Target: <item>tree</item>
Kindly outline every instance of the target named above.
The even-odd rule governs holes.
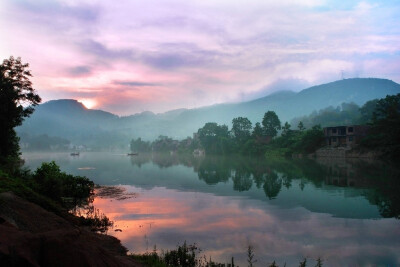
[[[283,132],[282,130],[282,136],[285,136],[289,134],[291,125],[287,122],[285,122],[284,126],[282,128]]]
[[[253,130],[252,135],[254,138],[259,137],[261,137],[263,135],[263,131],[260,123],[258,121],[255,125],[255,126]]]
[[[373,116],[373,114],[377,105],[378,101],[378,99],[373,99],[375,100],[371,100],[365,103],[359,110],[361,114],[360,123],[364,124],[370,122]]]
[[[208,153],[225,153],[227,148],[229,147],[228,142],[229,144],[229,135],[228,126],[224,125],[219,125],[213,122],[207,122],[203,127],[198,130],[198,137],[202,145]]]
[[[302,121],[301,120],[298,124],[298,129],[301,131],[305,130],[305,128]]]
[[[34,112],[34,107],[40,103],[41,99],[32,87],[32,83],[29,78],[32,77],[30,70],[28,70],[29,64],[23,64],[20,58],[15,59],[11,56],[9,59],[5,59],[0,66],[0,123],[1,127],[0,132],[0,157],[3,159],[9,156],[13,157],[17,157],[19,152],[18,138],[15,132],[14,128],[22,124],[24,118],[28,117]]]
[[[380,99],[376,102],[376,106],[372,116],[371,128],[368,133],[366,138],[363,141],[363,145],[370,148],[381,151],[386,158],[395,159],[400,159],[400,142],[399,144],[400,136],[400,94],[396,94],[398,95],[386,96],[386,98]]]
[[[274,111],[270,111],[266,112],[262,121],[264,135],[274,137],[277,135],[279,129],[280,131],[281,127],[281,123],[278,117]]]
[[[150,143],[144,141],[140,138],[136,139],[132,139],[130,144],[130,148],[132,152],[147,152],[151,150],[150,145]]]
[[[324,135],[324,133],[320,125],[316,125],[311,128],[311,129],[306,131],[302,133],[301,139],[295,146],[297,147],[297,151],[308,153],[312,153],[323,145],[325,140]]]
[[[232,131],[236,140],[240,143],[245,143],[243,142],[247,141],[251,134],[252,125],[251,121],[247,118],[241,117],[237,117],[239,118],[234,118],[232,121]]]

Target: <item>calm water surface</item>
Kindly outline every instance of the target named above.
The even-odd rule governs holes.
[[[370,162],[336,160],[314,161],[270,161],[236,156],[232,157],[198,157],[154,154],[128,157],[124,154],[90,152],[74,158],[67,153],[23,153],[27,165],[34,169],[44,161],[56,161],[63,171],[78,175],[84,175],[101,185],[116,185],[124,187],[128,193],[137,193],[132,197],[120,200],[113,198],[95,198],[94,205],[108,216],[122,232],[109,231],[132,252],[153,251],[154,244],[159,249],[172,249],[185,241],[196,244],[202,249],[202,253],[217,261],[229,262],[232,255],[239,266],[246,266],[246,251],[248,245],[253,245],[257,266],[265,266],[275,260],[278,265],[297,266],[299,261],[306,257],[313,267],[318,256],[324,261],[324,266],[400,266],[400,181],[399,170],[386,165]]]

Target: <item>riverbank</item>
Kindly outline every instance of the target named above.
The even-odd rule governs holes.
[[[75,221],[77,217],[71,216],[62,217],[46,210],[41,207],[18,196],[11,192],[2,192],[0,196],[0,262],[6,266],[125,266],[142,266],[138,262],[127,256],[127,250],[117,238],[102,234],[91,232],[88,228],[77,225]]]

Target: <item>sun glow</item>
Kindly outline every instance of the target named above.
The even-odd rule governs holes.
[[[97,105],[97,104],[96,100],[92,99],[81,99],[77,101],[81,102],[87,109],[91,109]]]

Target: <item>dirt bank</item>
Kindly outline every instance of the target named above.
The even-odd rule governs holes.
[[[0,194],[0,265],[3,266],[142,266],[126,256],[126,250],[116,238],[106,235],[93,233],[81,227],[75,226],[72,222],[45,210],[39,206],[23,199],[9,192]]]

